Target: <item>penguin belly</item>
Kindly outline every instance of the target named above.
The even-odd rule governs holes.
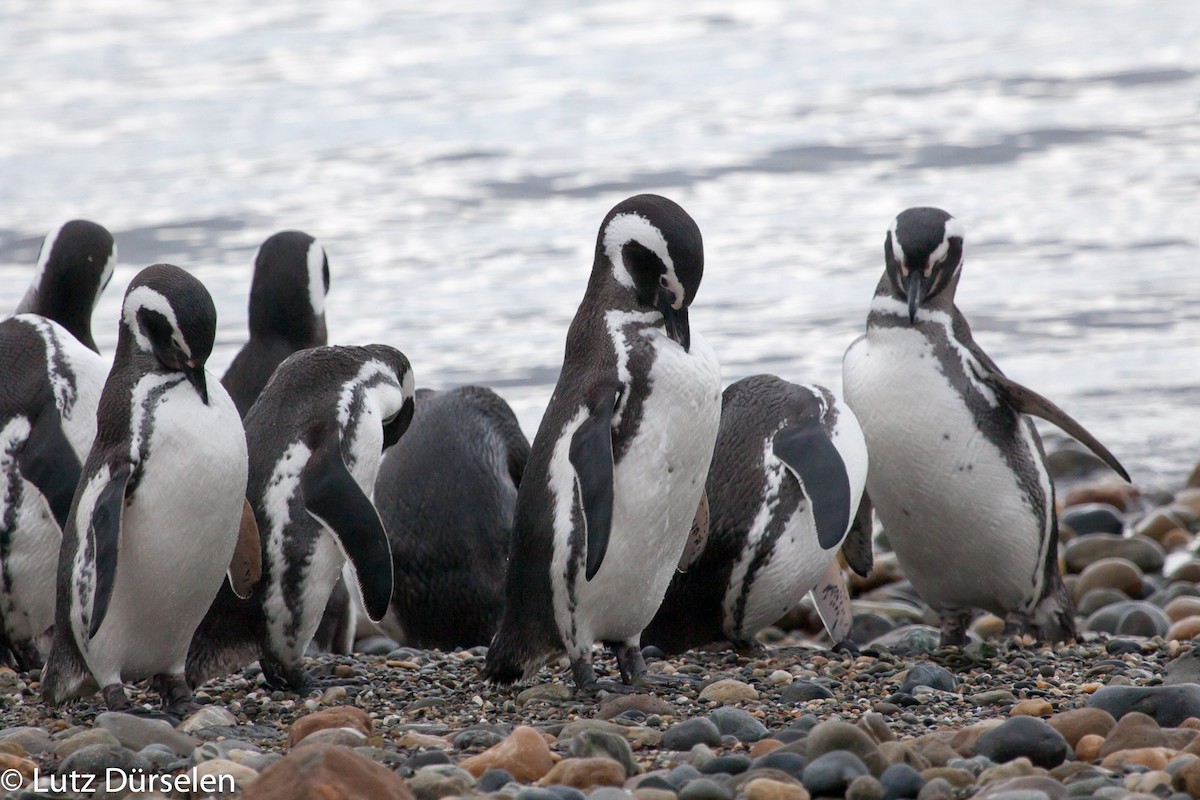
[[[689,353],[655,329],[651,334],[658,353],[651,369],[640,427],[614,471],[614,505],[610,539],[603,562],[591,582],[578,575],[576,621],[580,642],[589,647],[592,641],[625,641],[639,636],[657,612],[683,551],[703,491],[716,439],[720,414],[720,370],[716,355],[699,334],[693,332]]]
[[[9,537],[0,564],[4,579],[0,583],[0,607],[5,631],[13,642],[32,640],[46,632],[54,622],[55,587],[61,532],[44,498],[35,486],[15,472],[9,472],[0,454],[0,468],[3,472],[0,489],[5,492],[5,500],[0,515],[5,519],[11,516],[16,525],[11,528],[0,519],[0,529]],[[14,501],[12,509],[6,503]]]
[[[810,503],[805,498],[792,512],[765,560],[759,559],[758,550],[776,513],[786,513],[778,508],[778,497],[768,494],[759,507],[745,543],[733,567],[723,603],[722,629],[732,642],[749,640],[760,630],[778,620],[809,592],[838,551],[821,549]],[[768,455],[768,482],[787,469],[772,455]],[[789,474],[783,474],[783,480],[796,480]]]
[[[209,376],[209,405],[203,404],[192,386],[184,381],[169,389],[151,412],[154,418],[147,455],[133,499],[124,509],[115,581],[108,611],[95,636],[89,641],[76,629],[76,639],[89,667],[101,686],[161,674],[182,674],[190,640],[224,580],[237,538],[247,478],[247,453],[245,437],[235,405],[220,384]]]
[[[866,486],[902,567],[920,596],[937,611],[982,608],[997,614],[1028,607],[1040,592],[1046,535],[1028,497],[999,447],[985,436],[960,393],[943,374],[931,343],[919,331],[909,328],[874,328],[847,352],[843,370],[845,396],[865,433],[870,459]],[[1019,422],[1020,437],[1010,445],[1035,449],[1026,419]],[[968,350],[954,344],[960,358],[975,362]],[[1048,484],[1044,496],[1053,497]]]

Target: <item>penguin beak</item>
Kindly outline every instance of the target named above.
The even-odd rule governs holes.
[[[908,306],[910,325],[915,324],[915,319],[923,294],[923,276],[921,272],[917,270],[912,270],[908,276],[905,285],[905,289],[908,301]]]
[[[686,352],[690,352],[690,331],[688,319],[688,311],[686,307],[674,308],[675,299],[674,292],[668,289],[659,288],[657,307],[664,318],[667,335],[673,340],[680,344]]]
[[[188,359],[180,368],[190,383],[194,386],[201,398],[204,404],[208,406],[208,396],[206,383],[205,370],[203,365],[198,365],[193,361]]]

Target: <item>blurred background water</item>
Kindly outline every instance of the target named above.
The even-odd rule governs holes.
[[[444,387],[471,382],[493,386],[511,402],[531,438],[558,375],[565,331],[585,288],[598,223],[615,202],[641,190],[668,194],[690,211],[705,234],[707,272],[690,318],[721,356],[726,382],[761,371],[840,388],[840,354],[863,329],[888,223],[905,206],[935,204],[963,219],[967,229],[967,262],[958,300],[981,343],[1011,376],[1052,398],[1108,444],[1141,483],[1177,486],[1200,455],[1200,47],[1200,12],[1194,0],[947,3],[750,0],[678,3],[452,0],[432,4],[118,0],[104,3],[8,0],[0,14],[0,313],[13,308],[27,287],[43,234],[65,218],[91,217],[117,234],[120,265],[95,317],[96,341],[111,354],[121,293],[138,268],[162,260],[188,267],[206,282],[220,309],[219,340],[209,368],[220,376],[244,339],[251,262],[258,243],[278,229],[301,228],[322,240],[332,264],[327,326],[333,343],[389,342],[411,357],[419,385]]]

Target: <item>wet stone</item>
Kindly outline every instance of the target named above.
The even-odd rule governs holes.
[[[808,680],[796,680],[784,688],[780,695],[780,700],[785,703],[798,704],[815,700],[830,699],[834,698],[833,692],[823,685]]]
[[[733,736],[740,742],[753,743],[766,736],[768,732],[766,727],[750,713],[740,708],[726,706],[715,709],[709,714],[709,718],[716,726],[720,734]]]
[[[985,756],[995,763],[1001,763],[1023,757],[1027,758],[1035,765],[1049,769],[1058,766],[1067,757],[1069,748],[1065,739],[1045,721],[1035,717],[1019,716],[1005,721],[998,726],[986,732],[979,738],[975,749],[977,754]]]
[[[916,687],[923,686],[942,691],[955,691],[958,682],[953,674],[943,667],[927,662],[923,662],[912,666],[900,687],[899,691],[911,694]]]
[[[806,789],[814,796],[830,796],[835,797],[844,795],[851,782],[858,777],[871,774],[866,765],[852,753],[840,750],[826,753],[807,764],[803,773],[802,781]]]
[[[663,733],[662,746],[669,750],[689,751],[697,744],[705,744],[711,746],[719,746],[721,742],[721,732],[711,720],[706,718],[694,718],[674,724]]]

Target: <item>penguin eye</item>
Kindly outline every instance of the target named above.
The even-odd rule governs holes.
[[[399,415],[399,410],[384,419],[382,424],[385,426],[391,425],[395,422]]]
[[[665,289],[669,288],[669,282],[667,277],[665,274],[660,277],[659,282],[660,286]]]

